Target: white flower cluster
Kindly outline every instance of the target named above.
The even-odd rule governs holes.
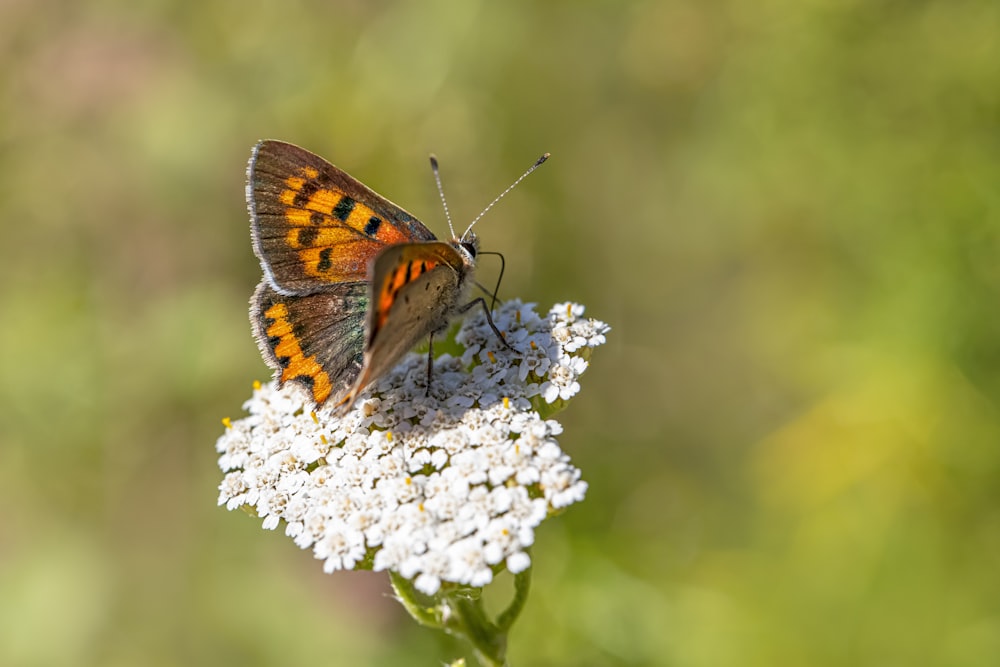
[[[272,383],[258,388],[244,406],[249,416],[229,424],[217,444],[224,476],[218,501],[231,509],[250,505],[270,530],[285,522],[286,532],[302,549],[311,547],[327,571],[357,568],[396,571],[428,595],[437,592],[443,581],[483,587],[503,565],[516,574],[531,565],[525,549],[534,542],[534,529],[550,514],[584,498],[587,484],[554,439],[562,430],[558,422],[543,419],[537,410],[579,392],[578,376],[586,369],[590,349],[604,343],[607,324],[583,317],[583,306],[559,303],[543,319],[530,304],[513,301],[501,305],[493,319],[518,354],[500,344],[481,311],[466,318],[455,340],[466,350],[459,358],[444,354],[435,360],[430,395],[426,395],[426,355],[412,354],[363,393],[350,413],[337,418],[328,407],[315,412],[307,394],[293,383],[280,390]]]

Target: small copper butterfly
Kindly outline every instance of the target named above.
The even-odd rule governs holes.
[[[470,229],[448,242],[439,241],[419,220],[322,158],[292,144],[267,139],[255,145],[248,165],[246,195],[251,221],[252,244],[265,275],[251,298],[250,317],[254,335],[264,358],[280,383],[295,382],[305,386],[319,407],[331,399],[346,412],[361,392],[395,365],[417,343],[445,329],[452,318],[480,303],[496,335],[506,344],[493,322],[483,297],[467,301],[478,250],[478,240]],[[516,181],[515,185],[548,157],[547,153]],[[486,210],[514,186],[510,186]]]

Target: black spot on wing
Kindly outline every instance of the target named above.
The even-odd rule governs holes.
[[[317,266],[317,270],[321,272],[329,271],[332,266],[331,255],[333,249],[328,247],[321,251],[319,256],[320,260]]]
[[[372,216],[367,223],[364,229],[364,234],[370,237],[375,237],[382,223],[382,220],[376,216]]]
[[[297,236],[297,242],[300,247],[309,247],[313,245],[318,235],[319,231],[316,227],[309,227],[307,228],[299,228]]]
[[[332,215],[342,221],[346,221],[347,218],[353,210],[356,203],[354,199],[344,196],[340,200],[334,208],[333,207]]]
[[[306,180],[295,196],[293,203],[296,207],[303,207],[308,203],[311,198],[320,188],[318,181],[314,180]]]

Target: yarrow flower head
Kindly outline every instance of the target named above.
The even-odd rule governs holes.
[[[252,508],[269,530],[284,524],[286,533],[302,548],[310,548],[328,572],[344,569],[388,570],[412,581],[418,591],[433,596],[445,582],[481,588],[504,568],[516,573],[529,568],[534,532],[545,518],[584,498],[587,486],[556,440],[563,428],[547,417],[581,389],[577,379],[587,367],[590,350],[604,342],[607,324],[583,317],[583,306],[558,303],[543,318],[532,305],[510,300],[497,310],[493,319],[517,354],[510,352],[497,339],[482,313],[466,318],[454,341],[465,350],[455,356],[443,354],[434,361],[430,393],[426,393],[426,356],[411,352],[395,369],[370,387],[348,414],[337,418],[330,407],[315,410],[306,392],[292,383],[280,389],[273,383],[257,387],[244,406],[250,416],[229,423],[216,444],[224,476],[218,502],[230,508]]]
[[[352,410],[340,417],[332,406],[316,409],[309,394],[297,385],[258,384],[244,408],[250,415],[236,421],[222,420],[227,428],[216,444],[223,473],[218,504],[254,511],[268,530],[284,525],[286,534],[323,561],[324,570],[367,569],[388,571],[398,599],[418,622],[469,639],[482,664],[503,665],[507,632],[526,602],[535,530],[546,518],[583,499],[588,486],[556,441],[563,428],[550,417],[580,390],[579,376],[586,370],[591,350],[605,342],[608,325],[583,317],[584,307],[571,303],[556,304],[544,317],[532,305],[510,300],[492,315],[507,344],[501,343],[482,312],[466,318],[455,337],[456,355],[444,354],[435,359],[428,393],[426,356],[412,353],[359,396]],[[487,620],[477,592],[505,568],[514,575],[515,598],[495,623]]]

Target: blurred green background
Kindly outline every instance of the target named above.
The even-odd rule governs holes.
[[[997,665],[1000,655],[1000,5],[994,1],[777,0],[317,2],[7,0],[0,4],[0,355],[0,665],[433,665],[455,656],[455,648],[414,624],[388,595],[384,574],[322,574],[320,563],[253,519],[217,507],[215,439],[266,370],[250,337],[245,306],[261,273],[251,251],[243,195],[245,163],[254,142],[264,137],[294,141],[330,159],[445,234],[446,227],[426,159],[437,153],[455,220],[466,222],[544,150],[554,157],[478,225],[485,248],[507,254],[503,294],[541,303],[575,299],[613,327],[563,420],[562,444],[591,483],[587,501],[539,530],[533,593],[510,641],[512,665]]]

